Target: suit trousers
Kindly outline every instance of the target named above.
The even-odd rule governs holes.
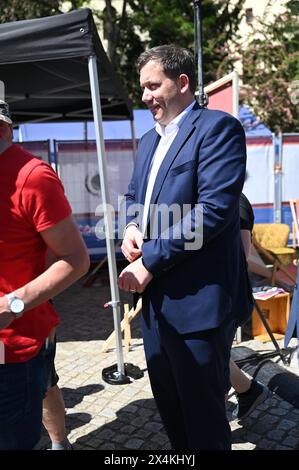
[[[235,321],[227,320],[217,328],[185,334],[180,334],[161,317],[157,319],[150,308],[147,317],[142,319],[142,328],[146,358],[151,385],[154,397],[173,450],[231,450],[231,433],[226,414],[224,394],[227,387],[227,375],[230,352],[235,330]]]

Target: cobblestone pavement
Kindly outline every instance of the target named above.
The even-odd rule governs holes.
[[[169,450],[170,446],[153,399],[146,369],[138,317],[133,320],[132,325],[133,344],[129,353],[124,354],[124,360],[140,367],[144,372],[144,377],[125,385],[109,385],[102,380],[102,369],[116,363],[116,356],[114,347],[106,353],[101,353],[102,344],[113,330],[113,319],[112,312],[103,309],[103,304],[110,299],[110,291],[108,283],[107,274],[103,273],[90,288],[81,288],[82,281],[68,289],[55,300],[55,305],[62,319],[62,323],[57,332],[58,339],[56,361],[57,370],[60,377],[59,385],[63,392],[66,406],[66,422],[69,432],[69,438],[75,449],[90,450],[100,449],[111,450]],[[234,397],[230,398],[228,406],[234,450],[249,450],[258,449],[287,450],[297,448],[299,439],[299,410],[277,395],[270,395],[268,399],[254,410],[249,417],[241,422],[232,419],[231,412],[235,406]],[[44,449],[49,447],[49,439],[44,432],[39,448]],[[125,302],[131,302],[131,297],[125,295],[121,298]],[[238,347],[246,345],[252,347],[251,343],[241,343]],[[292,371],[298,374],[296,365]]]

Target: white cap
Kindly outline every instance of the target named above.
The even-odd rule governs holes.
[[[5,122],[10,125],[12,124],[12,122],[9,111],[9,107],[7,103],[1,100],[0,101],[0,120],[4,121]]]

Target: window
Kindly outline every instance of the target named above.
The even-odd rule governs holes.
[[[253,9],[251,8],[247,8],[245,11],[246,18],[246,22],[247,24],[251,24],[252,23],[254,18],[253,13]]]

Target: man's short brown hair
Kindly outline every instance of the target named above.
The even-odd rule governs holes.
[[[137,61],[137,68],[139,72],[149,61],[154,61],[159,63],[162,65],[163,71],[167,77],[173,80],[177,79],[182,74],[187,75],[189,79],[190,91],[194,94],[196,90],[196,80],[194,56],[192,52],[186,49],[176,45],[161,45],[145,51],[140,55]]]

